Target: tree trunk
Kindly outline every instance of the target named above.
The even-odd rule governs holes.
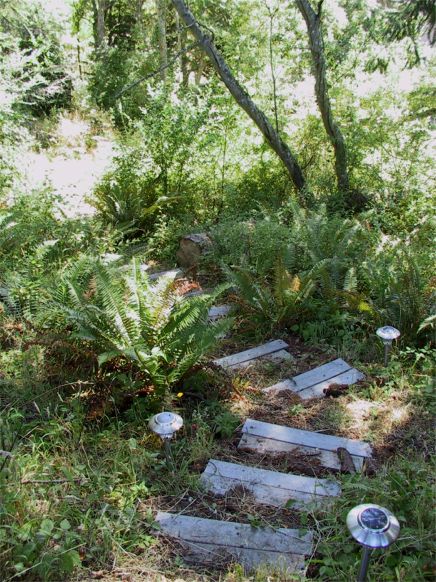
[[[222,56],[218,51],[210,37],[203,33],[199,25],[192,14],[186,6],[184,0],[171,0],[180,16],[181,19],[192,33],[202,49],[210,59],[212,65],[238,104],[249,116],[254,122],[260,130],[268,143],[282,161],[286,168],[297,190],[300,192],[305,188],[305,181],[300,167],[296,159],[289,148],[281,138],[265,115],[256,105],[235,78]]]
[[[180,67],[182,78],[182,86],[187,89],[189,82],[189,74],[187,66],[186,45],[186,31],[180,22],[180,18],[178,12],[176,12],[177,43],[177,48],[180,55]]]
[[[97,0],[96,3],[96,48],[98,49],[103,47],[105,43],[105,22],[106,4],[106,0]]]
[[[145,30],[144,32],[143,12],[143,8],[144,0],[136,0],[135,7],[135,19],[136,23],[137,33],[142,44],[144,42]]]
[[[326,132],[333,146],[335,155],[335,168],[338,186],[339,190],[343,192],[349,192],[349,179],[347,165],[347,155],[345,141],[341,131],[334,119],[329,96],[326,75],[326,64],[324,53],[322,34],[320,23],[320,12],[316,13],[309,2],[309,0],[295,0],[297,6],[305,20],[307,26],[310,43],[310,47],[312,58],[313,70],[315,78],[315,88],[316,98]],[[319,4],[319,12],[321,8],[322,0]]]
[[[156,0],[157,16],[158,37],[159,41],[160,66],[161,70],[161,77],[162,81],[166,82],[168,61],[167,50],[166,27],[166,0]]]

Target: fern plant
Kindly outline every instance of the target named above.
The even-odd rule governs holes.
[[[400,247],[388,248],[382,245],[374,255],[363,264],[363,271],[371,300],[376,316],[377,324],[391,324],[401,330],[403,338],[415,341],[417,334],[426,331],[431,333],[431,323],[435,307],[431,287],[420,267],[412,249]]]
[[[226,269],[227,276],[233,287],[237,289],[242,310],[249,316],[250,321],[263,328],[267,327],[271,330],[295,324],[303,315],[305,311],[305,302],[313,292],[314,286],[313,281],[309,278],[301,278],[296,275],[292,275],[286,270],[283,258],[279,257],[276,262],[273,274],[270,279],[256,277],[248,269],[236,268],[232,270]]]
[[[364,240],[364,234],[361,225],[356,221],[335,215],[329,216],[325,204],[315,211],[310,211],[300,208],[296,204],[292,206],[293,220],[292,230],[294,242],[292,257],[303,257],[299,261],[299,269],[305,272],[316,284],[320,296],[328,300],[334,300],[338,291],[353,291],[357,283],[357,276],[355,266],[359,261],[367,245]]]
[[[134,259],[127,268],[112,268],[103,264],[97,259],[85,258],[66,273],[46,316],[59,319],[74,327],[73,338],[93,343],[97,347],[99,365],[119,357],[129,361],[145,374],[157,395],[163,396],[201,359],[204,354],[215,346],[220,336],[228,331],[231,324],[230,318],[213,323],[208,320],[208,310],[217,297],[226,287],[222,286],[211,295],[182,299],[176,293],[173,279],[164,276],[155,283],[150,282],[146,273],[142,271],[138,261]]]

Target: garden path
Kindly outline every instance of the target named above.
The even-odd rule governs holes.
[[[263,564],[283,573],[284,579],[293,574],[304,575],[306,567],[305,557],[312,554],[314,533],[284,528],[255,527],[245,524],[172,513],[159,512],[156,518],[161,534],[174,539],[182,546],[184,561],[216,567],[222,563],[236,561],[249,571]],[[247,491],[257,504],[298,510],[310,508],[328,510],[329,504],[342,493],[333,471],[325,478],[319,478],[267,470],[253,466],[214,459],[210,459],[201,477],[202,484],[208,492],[221,497],[231,495],[236,489]],[[249,450],[259,454],[284,454],[297,455],[303,453],[312,463],[315,476],[317,466],[336,471],[345,469],[342,464],[344,450],[352,470],[362,471],[365,461],[371,458],[372,450],[369,444],[361,441],[247,419],[242,429],[242,435],[238,446],[240,450]],[[339,383],[349,385],[364,378],[363,374],[342,360],[338,359],[263,390],[292,390],[303,399],[324,397],[326,390]],[[241,363],[250,364],[264,357],[285,350],[288,346],[281,340],[275,340],[264,345],[219,359],[213,362],[229,370]]]

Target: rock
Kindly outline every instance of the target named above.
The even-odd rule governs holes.
[[[178,264],[185,269],[191,269],[197,267],[201,256],[211,250],[212,245],[212,241],[206,233],[196,233],[184,236],[180,241],[179,245],[179,249],[176,253]]]

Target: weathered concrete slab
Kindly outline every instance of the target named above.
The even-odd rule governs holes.
[[[306,399],[324,396],[324,390],[334,384],[343,385],[351,385],[363,379],[364,375],[359,371],[351,366],[342,359],[338,359],[301,374],[268,387],[263,390],[267,392],[290,390],[299,395],[302,399]]]
[[[260,421],[248,419],[242,429],[243,434],[238,446],[261,453],[273,453],[294,452],[298,451],[318,458],[322,466],[339,470],[341,466],[339,458],[336,452],[338,448],[344,448],[351,454],[356,470],[361,470],[365,458],[370,458],[372,454],[371,446],[366,442],[308,431],[267,423]]]
[[[229,314],[232,308],[230,305],[224,304],[222,305],[216,306],[212,306],[209,310],[208,314],[209,320],[214,321],[226,316]]]
[[[183,295],[183,298],[186,298],[200,296],[201,296],[208,292],[207,291],[200,289],[195,289],[191,291],[189,291]]]
[[[341,492],[339,484],[331,480],[288,474],[211,459],[208,463],[201,477],[201,481],[209,491],[217,495],[224,496],[237,486],[242,486],[252,493],[256,501],[260,504],[276,506],[284,506],[290,500],[294,500],[292,508],[300,508],[310,504],[318,507],[327,505],[335,497],[339,496]]]
[[[268,361],[276,363],[281,362],[289,361],[293,360],[293,356],[289,352],[285,350],[280,350],[273,353],[258,357],[254,359],[232,365],[227,369],[233,370],[244,369],[256,364],[260,362]]]
[[[153,281],[165,276],[166,277],[170,277],[174,279],[175,279],[179,278],[183,276],[183,272],[179,269],[174,269],[172,270],[162,271],[149,274],[149,280]]]
[[[274,340],[257,347],[225,357],[214,360],[214,363],[224,368],[230,368],[255,359],[281,351],[288,347],[288,344],[282,340]]]
[[[185,548],[184,560],[209,565],[216,565],[233,561],[240,563],[248,570],[252,570],[263,564],[272,566],[287,572],[302,572],[304,568],[304,555],[309,555],[312,551],[312,534],[309,532],[304,535],[300,535],[298,530],[282,528],[275,529],[265,528],[253,528],[251,525],[159,512],[155,521],[159,524],[161,533],[177,540]]]

